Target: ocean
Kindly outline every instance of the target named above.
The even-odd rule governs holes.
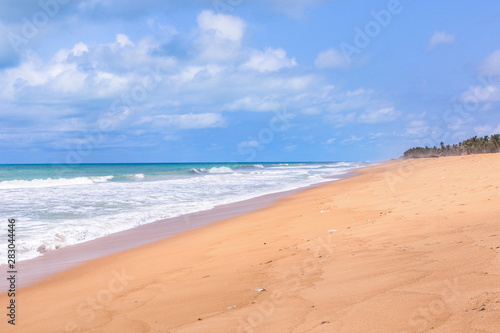
[[[70,245],[84,242],[155,221],[211,209],[215,206],[237,202],[269,194],[291,190],[333,180],[354,169],[373,164],[369,162],[328,162],[324,163],[182,163],[160,164],[86,164],[64,165],[0,165],[0,198],[5,232],[1,232],[1,244],[7,244],[7,219],[16,219],[16,248],[18,261],[40,256],[43,252]],[[0,264],[7,263],[7,246],[0,246]]]

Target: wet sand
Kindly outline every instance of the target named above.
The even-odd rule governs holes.
[[[322,184],[316,184],[307,187],[264,195],[243,201],[217,206],[212,209],[161,220],[139,226],[135,228],[122,231],[82,243],[68,246],[55,250],[44,252],[41,256],[31,259],[19,262],[15,265],[20,276],[16,287],[24,288],[58,273],[80,265],[90,260],[102,257],[166,239],[181,233],[210,225],[218,221],[231,218],[264,208],[274,203],[278,199],[298,192],[307,188],[313,188]],[[9,281],[0,279],[0,293],[9,290]],[[337,180],[354,176],[354,172],[335,176],[331,180]],[[0,265],[0,271],[8,271],[7,265]]]
[[[358,176],[305,190],[282,199],[269,207],[174,236],[168,239],[94,260],[18,291],[16,327],[7,324],[6,315],[0,324],[1,332],[315,332],[500,332],[500,193],[500,154],[399,161],[358,170]],[[4,293],[0,298],[0,304],[9,304]]]

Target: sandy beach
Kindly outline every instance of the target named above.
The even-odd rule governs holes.
[[[141,247],[100,258],[58,274],[32,286],[18,290],[16,294],[16,326],[8,325],[5,313],[0,327],[3,332],[339,332],[500,332],[500,327],[500,172],[500,154],[396,161],[358,170],[356,176],[302,191],[283,199],[269,207]],[[4,313],[10,299],[3,293],[0,299]]]

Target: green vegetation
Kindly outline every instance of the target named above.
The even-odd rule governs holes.
[[[475,136],[456,144],[445,146],[443,142],[440,143],[440,147],[418,147],[412,148],[404,152],[403,158],[419,158],[445,156],[457,156],[465,154],[474,154],[495,153],[500,152],[500,134],[494,134],[496,135],[480,137]]]

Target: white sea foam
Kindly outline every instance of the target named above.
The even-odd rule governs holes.
[[[208,172],[214,174],[222,174],[233,173],[234,171],[234,170],[228,167],[213,167],[209,169]]]
[[[339,174],[363,165],[358,163],[329,164],[264,166],[240,167],[237,172],[227,166],[215,166],[207,170],[203,168],[191,169],[189,173],[154,177],[138,172],[116,177],[112,182],[113,176],[106,176],[24,180],[0,181],[0,199],[5,216],[15,216],[17,221],[17,248],[20,260],[25,260],[39,255],[44,252],[69,245],[87,241],[158,220],[209,209],[219,205],[236,202],[267,194],[290,190],[332,180],[325,177]],[[5,248],[0,247],[0,263],[4,263],[6,257]]]
[[[140,180],[145,178],[145,175],[142,173],[138,174],[132,174],[126,175],[127,178],[136,180]]]
[[[83,185],[99,183],[103,183],[108,181],[114,178],[113,176],[97,176],[93,177],[79,177],[67,179],[68,178],[62,178],[54,179],[50,178],[44,179],[22,180],[16,180],[4,181],[0,182],[0,189],[18,189],[41,188],[72,185]]]

